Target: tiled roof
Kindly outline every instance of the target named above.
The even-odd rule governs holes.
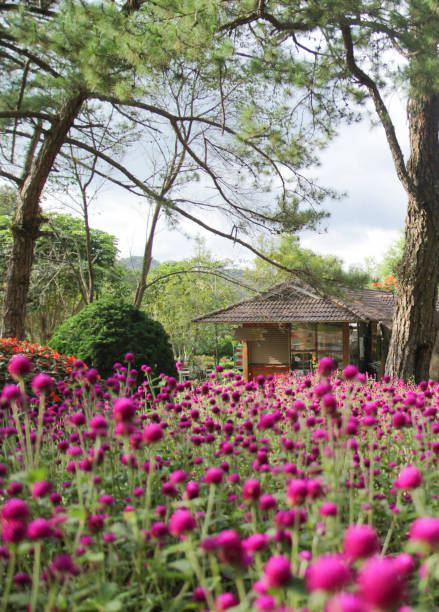
[[[193,321],[209,323],[280,322],[327,322],[382,321],[389,325],[393,315],[393,295],[387,292],[373,289],[352,290],[348,289],[340,290],[335,297],[324,294],[320,291],[313,288],[303,281],[292,278],[271,288],[255,297],[233,305],[225,309],[215,311],[199,317]]]

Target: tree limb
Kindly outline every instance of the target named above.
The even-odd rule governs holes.
[[[159,282],[175,275],[190,274],[206,274],[218,277],[223,279],[229,282],[237,285],[255,293],[259,293],[259,290],[249,286],[223,273],[211,270],[206,270],[194,268],[192,269],[171,272],[167,274],[159,276],[150,282],[146,285],[145,289],[147,289]]]
[[[1,176],[16,183],[18,187],[21,187],[23,183],[23,180],[5,171],[0,168],[0,176]]]
[[[363,85],[368,89],[373,101],[380,120],[384,128],[398,177],[406,191],[409,195],[414,192],[414,186],[408,174],[403,155],[396,134],[395,129],[387,108],[381,96],[376,82],[359,67],[355,61],[353,44],[350,26],[342,23],[341,28],[345,50],[346,64],[350,71],[358,80]]]

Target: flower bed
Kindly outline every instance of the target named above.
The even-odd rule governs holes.
[[[246,384],[238,374],[219,372],[197,387],[164,376],[156,393],[150,380],[135,388],[135,372],[119,364],[105,386],[94,369],[86,370],[77,362],[70,381],[57,383],[58,402],[49,401],[55,382],[43,373],[33,378],[34,397],[25,398],[21,381],[29,366],[21,356],[9,368],[19,384],[6,386],[2,392],[0,477],[1,483],[0,610],[137,611],[227,610],[269,612],[306,609],[330,612],[365,612],[369,610],[431,610],[439,604],[439,508],[437,484],[439,386],[431,380],[415,387],[399,382],[368,380],[352,366],[333,374],[330,360],[322,360],[318,375],[291,379],[267,377]]]
[[[57,379],[63,379],[68,378],[73,367],[76,357],[67,357],[62,355],[50,348],[31,343],[25,341],[21,341],[16,338],[0,338],[0,387],[11,381],[7,368],[10,360],[14,355],[19,354],[25,355],[31,360],[34,372],[44,372],[51,375]]]

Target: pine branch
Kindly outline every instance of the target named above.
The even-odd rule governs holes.
[[[39,119],[51,122],[54,122],[57,118],[52,115],[48,114],[34,111],[14,110],[8,111],[0,111],[0,119],[10,118],[19,119]]]
[[[403,155],[396,134],[394,126],[387,108],[382,98],[378,87],[375,81],[360,68],[355,61],[354,50],[350,26],[342,23],[341,28],[345,50],[346,64],[353,76],[357,78],[360,84],[364,85],[368,89],[374,103],[376,111],[384,128],[398,177],[408,194],[414,193],[414,185],[408,174]]]
[[[33,53],[27,50],[21,48],[15,44],[12,44],[12,42],[7,42],[0,37],[0,46],[2,46],[17,53],[18,55],[22,55],[30,60],[35,64],[56,78],[58,78],[62,75],[52,68],[49,64]],[[14,41],[15,39],[7,34],[2,32],[2,36],[6,36],[9,40]]]

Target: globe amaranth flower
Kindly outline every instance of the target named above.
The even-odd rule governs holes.
[[[51,524],[46,519],[42,518],[37,518],[30,522],[27,528],[27,537],[32,540],[45,539],[49,538],[53,536],[53,530]]]
[[[331,597],[331,598],[327,603],[325,607],[325,612],[368,612],[365,604],[359,596],[353,593],[347,592],[340,592]]]
[[[12,377],[17,380],[23,377],[32,372],[33,368],[32,363],[29,358],[24,355],[15,355],[10,361],[8,367],[9,372]]]
[[[309,591],[322,590],[328,592],[338,591],[344,588],[351,581],[351,574],[344,557],[336,554],[328,554],[319,558],[307,568],[306,577],[307,586]]]
[[[332,502],[324,502],[320,508],[319,512],[321,516],[336,516],[338,512],[338,508],[336,504]]]
[[[307,496],[308,491],[307,482],[302,479],[296,479],[291,481],[288,487],[287,492],[287,501],[289,505],[293,506],[302,504],[305,500]]]
[[[358,593],[368,607],[383,610],[387,610],[394,609],[404,596],[406,586],[403,575],[400,572],[394,560],[388,557],[373,557],[366,561],[359,573],[357,580]]]
[[[189,510],[181,509],[183,510],[178,510],[170,516],[169,525],[169,529],[171,533],[175,536],[180,536],[196,528],[197,524],[195,518]]]
[[[32,484],[31,489],[31,493],[34,498],[38,498],[43,497],[49,494],[52,490],[53,486],[51,482],[43,480],[44,481],[38,481]]]
[[[27,504],[22,500],[17,498],[13,498],[5,502],[1,510],[1,519],[6,521],[13,520],[27,522],[30,514],[29,508]]]
[[[247,566],[248,557],[244,548],[240,535],[235,531],[230,529],[222,532],[216,537],[216,545],[219,550],[219,555],[221,562],[243,567]]]
[[[44,373],[38,373],[32,380],[31,387],[37,392],[44,393],[50,391],[54,386],[54,381],[52,377]]]
[[[349,560],[354,561],[360,558],[370,557],[379,551],[380,543],[376,532],[373,527],[366,525],[351,525],[346,531],[343,540],[343,551],[345,555]]]
[[[130,423],[133,419],[136,413],[136,405],[132,399],[126,398],[119,398],[114,402],[113,409],[113,417],[117,423]]]
[[[419,469],[413,466],[407,466],[401,470],[398,476],[396,483],[399,488],[403,490],[410,490],[414,489],[418,487],[422,484],[422,474]]]
[[[214,604],[214,612],[223,612],[229,608],[236,606],[239,602],[233,593],[229,592],[226,592],[221,594],[215,599]]]
[[[245,500],[250,501],[256,501],[260,498],[261,492],[261,486],[260,482],[256,479],[248,479],[243,483],[242,492],[242,496]]]
[[[279,588],[285,586],[289,581],[292,576],[290,559],[282,555],[275,555],[268,560],[265,566],[263,576],[263,581],[267,588]]]
[[[163,428],[159,424],[155,423],[151,423],[144,428],[142,435],[143,439],[149,444],[159,442],[164,436]]]
[[[331,358],[327,357],[323,357],[319,362],[318,367],[318,371],[319,375],[325,377],[329,377],[334,370],[335,366],[334,362]]]
[[[426,545],[432,549],[436,549],[439,543],[439,518],[424,516],[416,519],[412,524],[409,531],[409,539],[413,541],[419,541]]]

